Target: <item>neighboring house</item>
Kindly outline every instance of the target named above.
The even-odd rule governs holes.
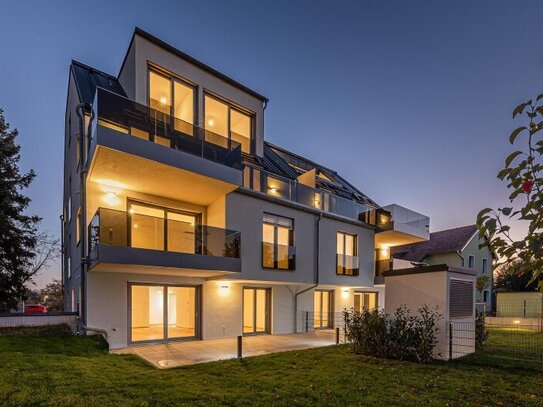
[[[66,310],[78,311],[85,329],[104,331],[112,349],[136,343],[219,338],[243,335],[288,333],[303,330],[309,320],[313,328],[333,328],[334,315],[346,308],[380,307],[383,303],[383,287],[375,284],[375,251],[403,243],[419,241],[428,237],[428,218],[423,216],[424,227],[402,226],[401,218],[395,220],[392,209],[407,215],[412,211],[396,206],[384,209],[334,171],[264,140],[264,110],[268,101],[265,97],[140,29],[136,29],[117,77],[75,61],[70,66],[66,112],[63,217],[63,261]],[[292,135],[311,142],[311,134]],[[349,147],[338,144],[337,155]]]
[[[490,279],[486,289],[482,293],[476,292],[476,302],[486,304],[486,308],[489,312],[492,308],[493,264],[494,256],[488,247],[478,248],[482,241],[479,237],[476,225],[466,226],[430,233],[429,241],[393,247],[391,251],[394,269],[409,267],[413,264],[421,263],[430,265],[445,264],[452,266],[476,269],[477,276],[487,275]]]

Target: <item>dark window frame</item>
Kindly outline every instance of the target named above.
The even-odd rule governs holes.
[[[274,227],[273,258],[273,267],[265,265],[264,258],[264,246],[265,242],[262,240],[261,253],[261,263],[263,268],[266,269],[281,271],[295,271],[296,266],[295,255],[293,254],[291,259],[289,252],[288,257],[288,263],[287,268],[278,267],[278,235],[278,231],[279,225],[264,221],[263,218],[262,225],[266,224],[270,225]],[[290,247],[294,248],[294,219],[282,216],[269,213],[264,214],[267,216],[279,218],[284,219],[290,221],[291,225],[289,229],[289,239],[288,250],[290,251]]]
[[[346,243],[347,239],[345,237],[348,235],[353,237],[353,251],[354,255],[351,257],[358,257],[358,235],[348,232],[341,231],[337,231],[336,234],[336,274],[342,276],[355,277],[359,276],[359,267],[353,269],[352,274],[347,274],[345,267],[341,268],[339,263],[339,257],[342,256],[343,258],[343,264],[346,264],[347,255],[346,252]],[[337,253],[337,240],[339,234],[344,235],[343,246],[343,254]],[[340,273],[340,268],[342,271]]]
[[[320,307],[320,327],[314,327],[314,329],[332,329],[334,326],[334,321],[332,317],[331,317],[334,313],[334,295],[335,291],[332,289],[314,289],[315,293],[319,292],[321,294]],[[325,326],[323,326],[323,321],[322,314],[323,316],[322,303],[323,305],[322,297],[322,293],[327,292],[329,296],[328,299],[329,304],[328,305],[328,324]],[[315,303],[314,305],[314,313],[315,311]]]

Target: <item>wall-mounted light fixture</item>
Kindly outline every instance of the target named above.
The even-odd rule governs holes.
[[[105,203],[108,205],[113,206],[118,204],[119,200],[117,197],[117,193],[113,191],[106,191],[106,192],[103,198],[104,203]]]
[[[389,246],[387,244],[383,244],[382,246],[381,244],[381,256],[387,258],[389,255]]]
[[[226,282],[220,282],[219,285],[219,292],[221,296],[225,296],[229,295],[230,291],[230,285]]]
[[[349,294],[349,289],[347,288],[343,288],[342,291],[342,297],[344,298],[348,298]]]

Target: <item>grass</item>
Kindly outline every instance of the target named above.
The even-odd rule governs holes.
[[[56,406],[126,406],[211,405],[396,405],[417,406],[514,405],[539,406],[543,397],[543,374],[538,372],[442,363],[426,365],[368,358],[351,354],[346,345],[281,353],[245,359],[217,362],[167,370],[157,370],[136,356],[109,354],[100,337],[24,337],[0,336],[0,405],[27,406],[47,405]]]
[[[543,369],[543,332],[515,327],[488,327],[489,336],[482,349],[475,354],[467,358],[466,361],[487,364],[491,363],[498,366],[515,366],[527,368],[538,368]]]

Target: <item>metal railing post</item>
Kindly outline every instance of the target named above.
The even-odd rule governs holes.
[[[340,342],[340,328],[338,327],[336,327],[336,344],[337,346]]]
[[[309,330],[309,313],[307,310],[305,313],[305,332],[308,332]]]
[[[452,360],[453,350],[453,323],[451,322],[449,322],[449,360]]]
[[[237,358],[240,359],[242,358],[242,352],[242,337],[241,335],[237,337]]]

